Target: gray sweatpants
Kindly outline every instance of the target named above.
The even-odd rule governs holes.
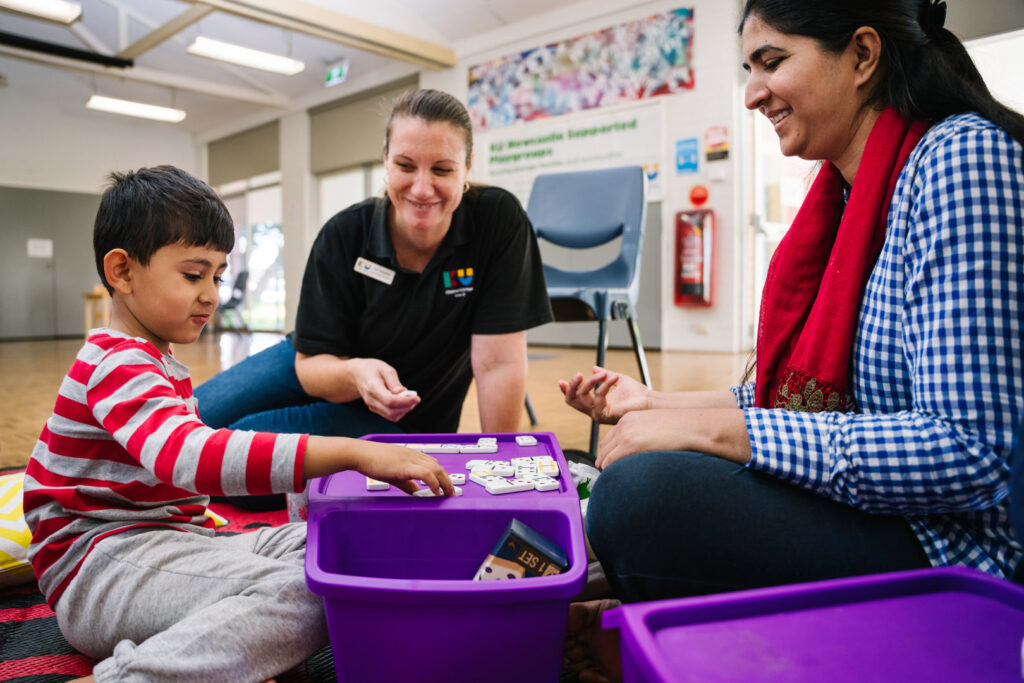
[[[307,590],[304,572],[306,524],[288,524],[233,536],[206,536],[169,529],[147,528],[120,533],[98,542],[55,607],[59,625],[67,640],[83,653],[102,660],[93,671],[96,681],[264,681],[294,667],[328,642],[322,599]]]

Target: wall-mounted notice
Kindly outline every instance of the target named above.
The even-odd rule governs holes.
[[[647,200],[658,201],[662,198],[662,175],[659,171],[662,159],[663,113],[660,103],[539,121],[477,134],[477,157],[473,175],[516,194],[525,207],[534,178],[539,174],[634,165],[644,166],[648,177]]]
[[[676,141],[676,172],[680,175],[690,173],[697,173],[699,169],[699,143],[697,138],[692,138]]]
[[[708,128],[705,132],[704,140],[705,144],[705,155],[708,162],[727,160],[729,155],[729,139],[728,126],[724,125],[716,125]]]
[[[32,258],[48,259],[53,258],[54,244],[52,239],[34,238],[27,239],[27,257]]]

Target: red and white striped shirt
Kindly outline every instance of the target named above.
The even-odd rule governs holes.
[[[205,514],[210,495],[250,495],[303,490],[302,465],[307,436],[212,429],[200,422],[187,367],[168,354],[162,354],[150,343],[106,328],[92,331],[60,387],[56,404],[35,448],[26,471],[24,493],[25,519],[34,536],[28,552],[42,592],[53,607],[95,543],[106,536],[137,527],[157,525],[210,535],[213,523]]]

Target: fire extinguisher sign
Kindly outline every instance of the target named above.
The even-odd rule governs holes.
[[[677,306],[710,306],[712,302],[711,291],[713,256],[714,222],[714,212],[708,209],[690,211],[681,211],[676,214],[675,245],[675,264],[674,301]]]

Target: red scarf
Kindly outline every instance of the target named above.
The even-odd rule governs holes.
[[[816,412],[824,410],[846,411],[853,408],[849,379],[853,339],[857,324],[861,296],[884,243],[888,213],[896,183],[909,155],[928,129],[927,122],[906,120],[891,107],[885,108],[871,129],[844,211],[843,200],[844,179],[832,163],[825,162],[793,222],[772,258],[763,291],[758,330],[755,406]]]

